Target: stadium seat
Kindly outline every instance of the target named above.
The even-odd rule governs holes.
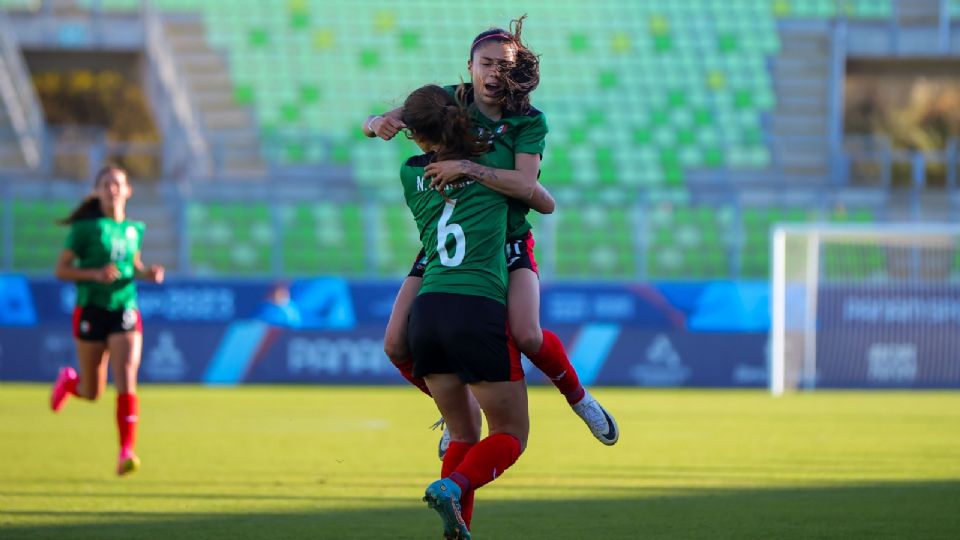
[[[665,207],[650,209],[647,221],[647,274],[653,279],[706,279],[727,277],[731,274],[730,259],[732,212],[726,209],[717,210],[706,207]]]
[[[250,275],[265,275],[274,270],[273,261],[274,229],[269,209],[265,204],[256,205],[237,203],[207,203],[193,202],[187,208],[187,229],[192,263],[196,266],[195,270],[207,273],[216,273]]]
[[[76,203],[75,201],[23,200],[14,200],[12,205],[13,243],[13,268],[18,271],[27,272],[51,272],[58,256],[63,248],[69,231],[68,227],[58,225],[57,221],[65,218]]]
[[[642,189],[685,189],[693,171],[729,168],[732,174],[760,174],[772,164],[765,118],[778,106],[768,63],[781,49],[777,26],[781,19],[836,18],[888,19],[894,15],[893,0],[694,0],[586,3],[563,0],[530,4],[524,38],[542,57],[542,80],[532,102],[546,113],[550,128],[540,178],[548,188],[573,195],[555,218],[556,247],[551,264],[558,277],[649,278],[672,279],[766,276],[769,268],[769,226],[776,221],[816,221],[817,214],[769,206],[755,209],[692,207],[685,204],[648,208],[641,217],[611,202],[611,194],[626,198]],[[340,177],[366,195],[398,190],[398,166],[419,150],[402,136],[389,143],[363,138],[358,126],[365,115],[397,107],[409,91],[426,82],[452,83],[464,78],[470,36],[490,26],[507,26],[516,6],[510,0],[496,0],[454,8],[411,0],[369,0],[358,10],[352,0],[154,0],[153,5],[164,13],[198,13],[204,21],[209,44],[227,56],[236,101],[251,108],[259,125],[265,155],[278,166],[330,166],[346,172]],[[372,206],[303,203],[274,208],[260,205],[197,202],[188,208],[188,240],[196,272],[264,274],[277,270],[293,274],[346,273],[351,275],[400,276],[407,271],[420,244],[403,204]],[[47,255],[23,247],[14,257],[17,268],[48,267]],[[77,5],[116,10],[138,9],[137,0],[77,0]],[[862,221],[874,216],[864,210],[829,212],[828,221]],[[37,0],[0,0],[0,8],[38,9]],[[422,22],[427,13],[446,22],[424,31]],[[38,228],[17,229],[16,235],[43,235]],[[960,0],[949,0],[950,12],[960,18]]]
[[[307,275],[348,273],[354,275],[361,274],[366,270],[365,257],[364,226],[360,208],[355,205],[338,205],[329,203],[311,205],[303,204],[282,207],[283,268],[285,272],[300,275]]]

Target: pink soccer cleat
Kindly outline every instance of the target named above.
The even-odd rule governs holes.
[[[75,370],[71,367],[63,367],[60,371],[50,395],[50,407],[54,412],[58,412],[63,406],[68,396],[72,393],[77,384],[78,376]]]
[[[125,449],[120,452],[118,462],[117,473],[120,477],[136,471],[140,466],[140,460],[132,450]]]

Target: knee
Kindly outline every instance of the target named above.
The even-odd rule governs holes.
[[[388,338],[384,340],[384,351],[387,356],[394,365],[398,365],[408,363],[410,359],[406,343],[401,341]]]
[[[542,332],[538,326],[529,326],[523,325],[519,328],[511,327],[511,333],[516,344],[520,351],[529,357],[538,353],[542,347],[543,339]]]

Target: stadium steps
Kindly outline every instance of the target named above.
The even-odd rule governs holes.
[[[41,134],[43,114],[23,59],[20,47],[12,31],[11,25],[4,13],[0,13],[0,59],[0,169],[23,170],[38,166],[43,151]]]
[[[192,99],[202,119],[208,135],[215,149],[214,154],[221,175],[230,179],[263,179],[266,174],[266,167],[261,154],[261,145],[256,124],[250,109],[237,103],[226,59],[223,54],[210,48],[204,37],[207,33],[203,21],[198,17],[178,15],[163,17],[164,28],[177,64],[187,81]]]
[[[900,26],[919,26],[934,27],[939,24],[940,14],[940,0],[896,0],[895,6],[896,20]]]
[[[795,24],[785,23],[779,25],[778,30],[782,46],[771,70],[778,99],[770,124],[773,140],[778,142],[773,146],[774,160],[785,177],[795,178],[804,184],[813,185],[825,183],[830,177],[829,146],[829,102],[827,90],[830,86],[831,36],[828,24],[821,22]]]

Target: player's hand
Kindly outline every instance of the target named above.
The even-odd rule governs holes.
[[[105,284],[108,284],[113,282],[119,278],[121,274],[115,264],[112,263],[94,271],[93,281]]]
[[[464,160],[445,160],[428,164],[425,169],[425,175],[431,179],[429,188],[441,191],[452,181],[465,175]]]
[[[380,116],[371,122],[370,127],[374,134],[378,137],[384,140],[391,140],[398,132],[406,127],[406,124],[400,120],[389,116]]]
[[[158,265],[152,265],[147,269],[146,276],[148,281],[158,284],[162,284],[164,280],[165,272],[165,267]]]

